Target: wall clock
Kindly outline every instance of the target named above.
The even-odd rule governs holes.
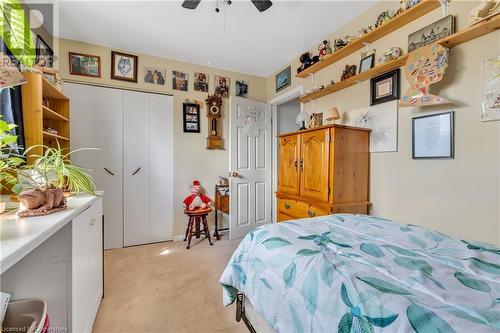
[[[208,97],[205,102],[207,106],[208,128],[207,149],[223,149],[223,141],[221,136],[222,118],[222,100],[219,96],[213,95]]]

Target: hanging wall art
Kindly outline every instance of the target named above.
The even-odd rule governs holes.
[[[483,62],[483,78],[482,101],[482,116],[481,114],[482,121],[489,121],[500,120],[500,55]]]

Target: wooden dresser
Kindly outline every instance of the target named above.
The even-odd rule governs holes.
[[[325,215],[333,213],[368,213],[369,205],[369,170],[370,158],[369,154],[370,136],[370,129],[338,125],[327,125],[319,128],[283,134],[279,136],[278,161],[278,190],[276,194],[278,201],[278,221]]]

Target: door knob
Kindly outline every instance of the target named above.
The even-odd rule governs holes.
[[[239,173],[237,172],[232,172],[231,175],[233,177],[239,177]]]

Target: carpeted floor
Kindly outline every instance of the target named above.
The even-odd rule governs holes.
[[[105,256],[105,296],[101,304],[93,329],[93,333],[128,332],[139,333],[143,332],[190,333],[213,333],[217,332],[240,333],[248,332],[244,324],[235,322],[235,305],[225,308],[222,305],[221,289],[218,282],[224,268],[239,242],[226,240],[216,241],[210,247],[207,240],[200,241],[193,238],[192,249],[186,250],[184,242],[172,242],[106,251]]]

